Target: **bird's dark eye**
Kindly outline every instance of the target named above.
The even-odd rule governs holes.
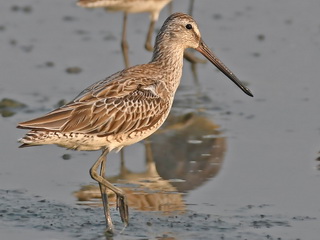
[[[186,27],[186,28],[190,30],[191,28],[192,30],[192,25],[191,24],[187,24]]]

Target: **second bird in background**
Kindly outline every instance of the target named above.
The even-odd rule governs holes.
[[[145,47],[148,51],[152,51],[153,49],[152,39],[152,35],[154,31],[155,24],[159,17],[161,11],[168,3],[173,0],[79,0],[77,3],[78,6],[89,8],[94,8],[103,7],[107,10],[112,11],[124,11],[123,20],[122,34],[121,45],[125,64],[125,68],[130,66],[129,59],[128,55],[129,47],[127,40],[127,17],[128,13],[141,13],[146,12],[150,13],[150,22],[148,31],[145,43]]]

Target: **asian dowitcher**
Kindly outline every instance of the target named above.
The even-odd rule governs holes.
[[[102,150],[102,153],[90,170],[91,177],[99,183],[101,193],[108,232],[113,232],[113,226],[109,210],[108,201],[106,190],[108,188],[116,194],[117,198],[116,204],[123,222],[127,225],[129,218],[126,196],[122,190],[114,186],[105,179],[105,167],[107,154],[113,150],[119,151],[122,147],[133,144],[147,137],[153,133],[163,124],[169,113],[182,75],[183,53],[186,48],[193,48],[201,53],[249,96],[253,96],[249,89],[244,86],[239,80],[211,51],[203,41],[197,24],[191,16],[183,13],[174,13],[165,21],[157,36],[152,59],[149,63],[128,68],[116,73],[105,79],[93,84],[81,92],[75,99],[63,106],[41,117],[28,121],[20,123],[17,128],[31,129],[19,142],[23,143],[20,147],[48,144],[54,144],[71,149],[80,150]],[[100,166],[100,172],[97,171]]]
[[[90,8],[104,7],[106,10],[113,11],[124,11],[123,20],[122,35],[121,44],[125,65],[127,67],[129,67],[129,59],[128,54],[129,46],[128,46],[126,33],[127,31],[127,17],[128,13],[139,13],[146,12],[150,13],[150,22],[148,31],[145,43],[145,48],[150,51],[152,51],[153,47],[151,43],[152,41],[152,34],[154,30],[155,24],[159,17],[161,11],[168,3],[173,0],[79,0],[77,3],[78,6]]]

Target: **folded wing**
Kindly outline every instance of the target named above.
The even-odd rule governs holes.
[[[122,75],[120,81],[107,79],[99,82],[86,89],[71,102],[41,117],[28,121],[19,124],[18,127],[27,129],[82,133],[87,134],[94,134],[100,136],[123,133],[129,133],[134,130],[138,131],[146,129],[158,122],[163,117],[170,107],[168,102],[164,98],[164,89],[159,82],[153,82],[149,79],[143,78],[136,78],[130,73],[130,79],[126,78]]]

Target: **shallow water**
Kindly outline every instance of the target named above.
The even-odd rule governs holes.
[[[115,239],[319,239],[320,198],[318,161],[320,132],[319,115],[319,87],[320,35],[319,4],[317,0],[256,1],[252,0],[220,1],[203,0],[195,2],[194,15],[199,24],[204,40],[237,76],[248,84],[255,97],[247,97],[223,75],[208,63],[198,66],[200,86],[195,85],[188,63],[185,64],[182,82],[177,94],[172,117],[163,130],[152,137],[149,144],[138,143],[125,149],[125,168],[120,169],[119,154],[110,153],[106,175],[132,193],[130,224],[123,232],[118,212],[112,207],[112,214],[117,233]],[[16,140],[26,132],[15,128],[17,123],[41,115],[54,108],[62,100],[70,100],[87,86],[123,68],[122,58],[119,45],[122,17],[120,13],[105,13],[102,9],[88,10],[77,7],[73,1],[61,1],[14,0],[2,2],[0,10],[0,69],[1,75],[0,96],[22,102],[27,107],[9,108],[13,115],[1,117],[0,140],[1,151],[0,172],[0,239],[103,239],[104,222],[102,211],[99,200],[78,201],[74,194],[84,186],[94,184],[87,172],[98,156],[100,152],[75,152],[52,146],[19,149]],[[146,63],[152,55],[143,48],[148,14],[130,15],[128,39],[130,46],[130,59],[132,64]],[[174,11],[187,11],[188,1],[178,0],[174,2]],[[165,8],[157,25],[158,29],[169,12]]]

